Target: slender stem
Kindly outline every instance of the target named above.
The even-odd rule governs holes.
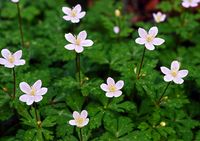
[[[82,128],[80,128],[80,141],[83,141],[82,132]]]
[[[24,39],[22,27],[22,21],[21,14],[20,10],[19,3],[15,4],[17,5],[18,15],[18,21],[19,27],[21,38],[21,43],[22,47],[25,47],[24,43]]]
[[[15,99],[16,91],[16,75],[14,67],[12,70],[13,72],[13,97],[11,98]]]
[[[79,87],[80,85],[81,87],[81,80],[80,67],[80,54],[78,53],[76,53],[76,71],[78,74]]]
[[[39,118],[37,110],[37,106],[36,103],[33,103],[33,106],[36,119],[36,123],[39,128],[41,127],[41,122]]]
[[[144,47],[143,53],[141,61],[140,66],[137,77],[138,80],[140,78],[140,74],[144,60],[144,59],[146,48]]]
[[[170,81],[165,88],[157,103],[159,105],[166,91],[171,83]]]

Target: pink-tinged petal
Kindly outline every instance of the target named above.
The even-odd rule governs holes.
[[[164,39],[158,38],[154,38],[153,40],[153,44],[156,45],[160,45],[164,43],[166,41]]]
[[[145,43],[145,47],[149,50],[154,50],[155,48],[153,44],[151,43]]]
[[[70,21],[71,19],[71,17],[69,16],[63,16],[63,19],[67,21]]]
[[[164,21],[166,19],[166,15],[164,13],[162,17],[161,15],[161,21]]]
[[[181,78],[177,77],[173,79],[174,83],[179,84],[181,84],[185,81]]]
[[[149,32],[148,32],[151,36],[155,37],[158,33],[158,29],[155,25],[154,27],[150,28]]]
[[[142,38],[146,38],[147,34],[146,30],[142,28],[139,28],[138,31],[139,36]]]
[[[81,46],[76,46],[75,49],[76,52],[79,53],[83,52],[84,48]]]
[[[81,9],[81,5],[79,4],[77,4],[73,9],[76,13],[80,13],[82,8]]]
[[[69,50],[74,50],[76,45],[72,44],[67,44],[69,45],[65,45],[65,48]]]
[[[83,124],[83,126],[86,126],[89,122],[89,118],[86,118]]]
[[[137,38],[135,41],[136,43],[142,45],[146,43],[146,40],[143,38]]]
[[[8,63],[7,59],[4,66],[8,68],[14,68],[16,66],[14,64],[9,62]]]
[[[85,40],[87,36],[87,32],[85,30],[83,31],[82,31],[78,34],[77,39],[81,40],[79,41]]]
[[[12,55],[11,52],[7,49],[2,49],[1,52],[2,56],[6,59],[8,59],[9,56]]]
[[[83,118],[87,118],[88,114],[89,113],[85,110],[84,109],[81,113],[81,117]]]
[[[77,15],[77,16],[79,19],[83,18],[86,14],[86,12],[82,12]]]
[[[198,3],[197,2],[193,2],[192,4],[191,2],[191,7],[197,7],[198,5]]]
[[[62,10],[65,14],[70,15],[71,11],[71,8],[66,7],[62,7]]]
[[[18,50],[20,51],[15,52],[13,55],[16,60],[19,60],[22,56],[22,50]]]
[[[19,59],[21,60],[15,60],[14,64],[17,66],[22,65],[23,65],[27,62],[23,59]]]
[[[34,101],[37,102],[41,101],[43,98],[41,95],[35,95],[34,97]]]
[[[73,44],[75,44],[76,40],[76,38],[70,33],[66,34],[65,35],[65,39],[69,42]]]
[[[29,105],[33,104],[34,100],[34,96],[29,96],[27,101],[26,102],[27,105]]]
[[[170,75],[165,75],[164,77],[164,81],[169,82],[173,80],[173,77]]]
[[[76,124],[75,120],[70,120],[69,123],[70,125],[75,126]]]
[[[27,93],[25,94],[29,94],[31,90],[31,87],[29,86],[30,85],[25,82],[21,82],[19,86],[22,92]]]
[[[117,91],[113,93],[114,98],[115,97],[118,97],[122,95],[122,91]]]
[[[181,70],[178,72],[178,76],[180,76],[182,78],[187,76],[188,74],[188,70]]]
[[[20,101],[25,102],[29,99],[29,95],[25,94],[24,94],[20,96],[19,99]]]
[[[114,92],[107,92],[106,95],[106,97],[112,98],[114,96]]]
[[[166,75],[171,73],[171,72],[168,68],[164,67],[160,67],[162,73],[166,74]]]
[[[110,85],[115,85],[115,83],[114,79],[113,79],[110,77],[108,77],[107,80],[107,84]]]
[[[36,95],[43,95],[47,93],[48,89],[44,87],[42,87],[42,88],[38,90]]]
[[[71,22],[74,23],[79,23],[81,21],[77,18],[71,18]]]
[[[109,85],[107,85],[103,83],[103,84],[100,85],[100,88],[104,91],[108,92],[109,91],[108,86]]]
[[[180,67],[180,62],[176,61],[173,61],[171,64],[171,70],[173,70],[178,71]]]
[[[77,111],[74,111],[73,114],[73,118],[76,119],[81,116],[80,115]]]
[[[124,85],[124,81],[120,80],[121,81],[118,81],[115,85],[117,89],[118,90],[122,89],[122,88]]]
[[[82,47],[83,46],[88,47],[93,45],[93,41],[88,39],[81,42]]]
[[[41,80],[37,80],[33,85],[32,88],[36,89],[34,90],[39,90],[40,89],[42,85],[42,81]]]
[[[186,8],[187,8],[191,5],[187,2],[182,2],[182,6]]]
[[[5,64],[7,61],[5,59],[1,58],[0,59],[0,63],[1,65],[5,65]]]

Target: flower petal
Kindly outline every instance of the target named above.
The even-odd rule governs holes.
[[[87,36],[87,32],[85,30],[83,31],[82,31],[78,34],[77,39],[81,40],[81,41],[85,40]]]
[[[4,66],[8,68],[14,68],[16,66],[14,64],[9,62],[8,63],[7,59]]]
[[[117,89],[118,90],[122,89],[122,88],[124,85],[124,81],[120,80],[121,81],[118,81],[115,85]]]
[[[122,91],[117,91],[113,93],[114,98],[115,97],[118,97],[122,95]]]
[[[85,110],[84,109],[81,113],[81,117],[83,118],[87,118],[88,114],[89,113]]]
[[[104,91],[108,92],[109,91],[108,86],[109,85],[107,85],[103,83],[103,84],[100,85],[100,88]]]
[[[18,50],[20,51],[15,52],[13,55],[16,60],[19,60],[22,56],[22,50]]]
[[[47,93],[48,89],[44,87],[42,87],[42,88],[38,90],[36,95],[43,95]]]
[[[23,59],[19,59],[21,60],[15,60],[14,64],[17,66],[22,65],[23,65],[27,62]]]
[[[105,96],[110,98],[114,96],[114,92],[108,92],[105,94],[107,95]]]
[[[188,75],[188,70],[181,70],[178,72],[178,76],[180,76],[182,78]]]
[[[74,23],[79,23],[80,21],[78,17],[74,18],[71,18],[71,22]]]
[[[34,97],[34,101],[37,102],[41,101],[43,98],[41,95],[35,95]]]
[[[177,77],[173,79],[174,83],[178,84],[182,84],[184,81],[182,78],[178,77]]]
[[[63,16],[63,19],[67,21],[70,21],[71,19],[71,17],[69,16]]]
[[[79,117],[81,115],[76,111],[74,111],[73,114],[73,118],[75,119]]]
[[[148,33],[152,36],[155,37],[158,33],[158,29],[155,25],[154,27],[151,27]]]
[[[11,52],[7,49],[2,49],[1,52],[2,56],[6,59],[8,59],[9,56],[12,55]]]
[[[29,94],[31,90],[31,87],[29,86],[30,85],[25,82],[21,82],[19,86],[22,92],[27,93],[25,94]]]
[[[37,80],[33,85],[32,88],[36,89],[34,90],[39,90],[40,89],[42,85],[42,81],[41,80]]]
[[[186,8],[187,8],[191,5],[187,2],[182,2],[182,6]]]
[[[65,48],[69,50],[74,50],[75,49],[75,45],[73,44],[67,44],[69,45],[65,45]]]
[[[171,64],[171,70],[173,70],[178,71],[180,67],[180,62],[179,62],[175,60],[175,62],[174,60]]]
[[[71,8],[67,7],[62,7],[62,10],[65,14],[70,15],[71,11]]]
[[[145,47],[149,50],[154,50],[155,48],[153,44],[151,43],[145,43]]]
[[[164,81],[167,82],[169,82],[173,80],[173,77],[170,75],[165,75],[164,77]]]
[[[29,99],[29,95],[28,94],[24,94],[20,96],[19,99],[20,101],[25,102]]]
[[[167,74],[165,75],[170,74],[171,71],[166,67],[162,66],[164,67],[160,67],[162,73]]]
[[[115,85],[115,82],[113,78],[109,77],[107,79],[107,84],[110,85]]]
[[[154,38],[153,40],[153,44],[156,45],[160,45],[164,43],[166,41],[164,39],[158,38]]]
[[[27,101],[26,102],[27,105],[29,105],[33,104],[34,100],[34,96],[29,96]]]
[[[83,126],[86,126],[89,122],[89,118],[86,118],[83,124]]]
[[[77,4],[73,9],[73,11],[76,11],[76,13],[80,13],[82,8],[81,9],[81,5],[79,4]]]
[[[143,38],[137,38],[135,41],[136,43],[142,45],[146,43],[146,40]]]
[[[145,39],[147,35],[147,33],[145,29],[141,28],[139,28],[138,31],[138,33],[140,37]]]
[[[84,48],[81,46],[76,46],[75,49],[76,52],[79,53],[83,52]]]
[[[65,39],[69,42],[73,44],[75,44],[76,38],[70,33],[66,34],[65,35]]]
[[[77,124],[76,123],[75,120],[71,120],[70,119],[69,124],[73,126]]]
[[[82,41],[81,45],[87,47],[92,46],[93,45],[93,41],[88,39],[89,40],[86,40]]]
[[[78,14],[77,13],[77,17],[80,19],[83,18],[86,14],[86,12],[82,12]]]
[[[1,58],[0,59],[0,63],[1,65],[5,65],[5,64],[7,61],[5,59]]]

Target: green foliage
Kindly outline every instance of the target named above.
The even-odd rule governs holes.
[[[80,129],[69,125],[69,120],[73,119],[72,113],[75,111],[88,110],[89,124],[81,129],[83,141],[200,141],[200,122],[199,124],[200,110],[199,96],[200,90],[200,76],[199,72],[200,66],[200,27],[200,13],[199,9],[186,9],[181,6],[181,0],[177,1],[169,0],[162,0],[156,8],[167,14],[167,18],[165,22],[156,24],[159,30],[158,36],[165,39],[165,45],[157,46],[154,51],[146,51],[140,79],[136,79],[139,68],[143,50],[143,46],[136,44],[134,40],[138,37],[137,30],[139,26],[148,29],[154,25],[151,21],[139,22],[131,22],[133,18],[137,16],[136,13],[132,14],[122,12],[120,17],[115,16],[115,9],[124,10],[123,3],[112,0],[96,0],[92,6],[86,9],[87,13],[80,23],[74,26],[69,22],[67,22],[62,19],[63,14],[61,8],[69,4],[62,0],[57,1],[49,0],[32,1],[20,0],[19,4],[21,11],[25,44],[25,48],[21,47],[16,4],[8,1],[0,1],[0,49],[7,48],[13,52],[22,49],[23,53],[22,58],[26,60],[26,64],[16,68],[16,82],[17,86],[15,99],[12,98],[13,92],[13,79],[11,70],[0,65],[0,127],[2,134],[0,140],[5,141],[76,141],[80,140]],[[75,53],[64,48],[67,43],[63,35],[70,32],[76,34],[85,29],[88,34],[88,38],[94,40],[94,45],[90,48],[85,48],[84,52],[80,54],[81,70],[81,87],[79,84],[75,61]],[[24,81],[32,85],[38,78],[42,80],[44,86],[48,88],[48,93],[43,96],[43,100],[36,104],[37,110],[32,106],[28,106],[19,100],[19,96],[23,94],[19,87],[19,83]],[[170,66],[170,63],[176,59],[181,62],[181,68],[189,70],[189,75],[184,79],[185,81],[183,85],[170,84],[164,96],[158,104],[158,100],[162,94],[167,84],[163,79],[163,75],[160,71],[160,66]],[[100,85],[105,82],[108,77],[113,77],[116,81],[123,80],[124,84],[122,96],[115,98],[109,98],[105,96],[105,92],[101,90]],[[120,33],[116,35],[113,31],[114,26],[120,26]],[[35,116],[37,111],[38,117]]]

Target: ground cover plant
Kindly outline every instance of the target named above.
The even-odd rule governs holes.
[[[136,1],[128,0],[121,1],[113,0],[89,0],[85,1],[51,0],[28,1],[24,0],[0,0],[0,7],[0,92],[0,140],[5,141],[200,141],[200,90],[200,39],[200,17],[199,0],[153,0],[149,1],[141,0]]]

